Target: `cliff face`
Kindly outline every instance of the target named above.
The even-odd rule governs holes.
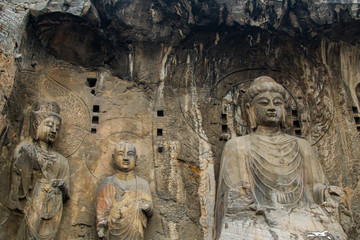
[[[311,142],[331,184],[344,187],[349,194],[355,221],[354,229],[346,218],[349,236],[354,240],[359,234],[360,224],[359,154],[360,110],[357,87],[360,82],[359,25],[360,15],[359,4],[354,1],[273,1],[251,0],[246,1],[224,0],[191,1],[181,0],[92,0],[13,1],[1,3],[0,12],[0,92],[1,170],[0,200],[3,205],[8,195],[13,149],[24,138],[26,110],[34,101],[42,99],[56,100],[62,108],[63,123],[55,149],[68,158],[71,171],[72,197],[65,205],[59,239],[96,239],[94,211],[95,192],[101,177],[112,174],[111,155],[116,143],[123,140],[135,142],[139,152],[137,174],[148,181],[153,195],[155,212],[148,225],[145,239],[211,239],[214,216],[215,189],[221,153],[227,138],[245,134],[244,122],[238,104],[240,91],[246,91],[251,80],[261,75],[269,75],[282,84],[289,92],[287,132],[305,138]],[[1,205],[1,237],[12,236],[16,233],[22,214],[11,212]]]

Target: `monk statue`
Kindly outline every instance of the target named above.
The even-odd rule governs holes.
[[[70,174],[68,162],[66,158],[52,149],[52,145],[55,139],[61,123],[60,108],[56,102],[52,101],[38,101],[31,107],[30,116],[30,138],[23,141],[16,147],[14,154],[14,159],[12,168],[11,187],[7,205],[10,209],[23,211],[24,215],[17,237],[20,240],[50,240],[55,238],[58,230],[62,215],[63,206],[63,202],[69,199],[70,184],[69,182]]]
[[[147,225],[147,218],[152,216],[153,208],[151,193],[147,181],[135,175],[134,169],[135,169],[137,157],[135,146],[131,143],[125,142],[121,142],[116,145],[113,157],[113,162],[115,171],[114,175],[107,177],[99,188],[98,193],[96,206],[97,218],[97,226],[98,236],[103,239],[114,240],[133,240],[144,239],[144,229]]]
[[[233,138],[226,143],[222,154],[216,203],[216,220],[215,239],[240,239],[244,240],[265,239],[347,239],[338,219],[337,203],[334,199],[345,194],[340,187],[329,186],[321,166],[308,141],[300,138],[285,134],[282,130],[286,115],[285,108],[286,92],[284,88],[267,75],[255,79],[243,97],[243,107],[250,131],[248,135]]]

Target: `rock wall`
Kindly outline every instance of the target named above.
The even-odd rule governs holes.
[[[123,140],[135,142],[139,153],[137,174],[148,181],[153,195],[155,213],[146,229],[146,239],[212,239],[216,184],[221,153],[227,139],[247,132],[238,102],[253,79],[261,75],[270,75],[288,90],[289,96],[286,132],[308,139],[317,153],[331,184],[342,186],[350,194],[355,223],[346,229],[351,239],[356,239],[360,228],[359,145],[360,120],[359,103],[356,87],[359,83],[359,4],[354,1],[271,1],[249,0],[242,1],[226,0],[192,1],[181,0],[164,1],[156,0],[80,1],[39,0],[19,1],[0,3],[0,77],[1,91],[0,98],[1,122],[0,200],[3,205],[9,192],[12,153],[16,145],[26,136],[26,110],[35,101],[41,99],[56,100],[62,108],[63,124],[55,148],[68,159],[71,171],[72,196],[65,207],[58,239],[96,239],[94,199],[97,186],[102,177],[112,174],[111,155],[116,143]],[[1,204],[1,238],[15,236],[21,217],[21,212],[11,212]]]

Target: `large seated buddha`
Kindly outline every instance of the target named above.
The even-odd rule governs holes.
[[[342,195],[342,188],[329,186],[321,166],[308,141],[284,133],[281,126],[285,118],[285,101],[286,93],[284,88],[269,77],[263,76],[254,80],[244,96],[243,105],[250,130],[250,134],[232,139],[226,143],[222,157],[216,204],[216,224],[215,239],[321,239],[315,237],[325,237],[323,239],[348,239],[337,218],[335,202],[328,197],[332,194]]]

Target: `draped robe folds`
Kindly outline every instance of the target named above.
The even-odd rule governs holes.
[[[97,218],[97,226],[107,228],[106,233],[106,238],[110,240],[118,240],[122,239],[133,240],[143,239],[144,235],[144,228],[146,228],[147,222],[147,216],[152,216],[152,201],[150,189],[148,183],[143,179],[137,176],[134,179],[125,181],[119,179],[114,175],[105,179],[104,183],[100,186],[96,204]],[[141,203],[146,203],[150,205],[148,211],[144,212],[141,208]]]
[[[19,240],[25,239],[44,240],[50,240],[55,238],[62,216],[63,200],[69,198],[70,182],[69,184],[70,173],[69,166],[66,158],[57,152],[49,151],[45,151],[41,149],[33,143],[24,143],[19,145],[15,151],[15,158],[13,166],[12,187],[10,193],[9,199],[7,204],[11,209],[20,208],[24,210],[25,215],[20,227],[17,238]],[[52,186],[51,180],[57,179],[65,183],[61,186]]]
[[[328,230],[337,239],[346,239],[346,235],[338,222],[324,211],[319,205],[323,202],[324,191],[327,181],[319,162],[315,157],[309,143],[305,140],[281,133],[271,137],[263,136],[253,133],[252,134],[232,139],[226,143],[223,153],[220,170],[216,206],[216,239],[273,239],[305,239],[307,234],[311,232],[320,232]]]

